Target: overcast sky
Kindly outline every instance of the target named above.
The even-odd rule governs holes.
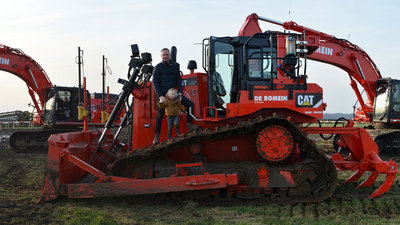
[[[130,44],[137,43],[141,51],[153,53],[153,64],[160,62],[159,53],[161,48],[175,45],[178,49],[178,60],[185,74],[188,60],[195,59],[201,69],[201,43],[203,39],[212,36],[236,36],[246,17],[251,13],[281,21],[293,20],[299,24],[342,38],[348,39],[365,50],[375,62],[384,77],[399,78],[400,38],[399,24],[400,18],[400,1],[392,0],[369,1],[363,0],[337,1],[311,0],[297,1],[293,0],[283,1],[270,0],[234,1],[217,0],[131,1],[116,0],[110,1],[99,0],[75,1],[25,0],[11,1],[0,0],[1,5],[0,24],[0,43],[15,48],[20,48],[40,64],[47,73],[53,84],[61,86],[78,86],[78,68],[75,60],[79,45],[84,52],[84,72],[88,82],[88,89],[92,92],[101,92],[102,55],[106,56],[112,74],[107,76],[106,82],[112,93],[120,93],[121,85],[117,83],[118,78],[126,78],[130,53]],[[324,89],[324,100],[328,105],[327,112],[352,112],[352,106],[357,99],[349,84],[348,75],[343,71],[330,65],[318,63],[308,63],[309,82],[318,83]],[[31,101],[25,83],[14,75],[0,71],[0,112],[29,109],[28,105]],[[282,27],[260,22],[262,29],[282,31]]]

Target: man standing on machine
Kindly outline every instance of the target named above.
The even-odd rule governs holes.
[[[161,56],[162,62],[161,62],[155,66],[153,74],[153,85],[157,95],[159,98],[159,103],[165,103],[166,101],[165,96],[170,88],[176,88],[181,102],[186,108],[189,112],[189,108],[193,108],[193,102],[184,96],[182,94],[182,80],[181,80],[179,64],[170,60],[170,52],[168,48],[163,48],[161,51]],[[160,135],[163,117],[165,110],[158,107],[158,111],[156,121],[155,134],[153,144],[158,144]],[[196,130],[199,126],[192,123],[193,119],[188,112],[186,116],[187,122],[187,127],[189,131]]]

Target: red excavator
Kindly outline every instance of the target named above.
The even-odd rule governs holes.
[[[379,127],[396,129],[400,128],[400,80],[389,78],[382,78],[381,74],[376,65],[366,52],[358,46],[344,39],[339,39],[331,35],[327,34],[305,27],[299,25],[292,21],[284,23],[265,18],[252,14],[247,18],[245,23],[240,31],[239,35],[251,35],[262,32],[257,21],[260,20],[282,26],[286,29],[303,33],[307,35],[309,39],[307,45],[309,52],[302,57],[325,63],[330,64],[342,69],[349,74],[350,84],[356,95],[360,106],[356,111],[354,121],[371,123],[372,122]],[[394,131],[379,135],[375,139],[381,153],[391,155],[400,152],[400,131]],[[336,147],[339,136],[335,136],[334,143]],[[367,99],[363,100],[362,92],[365,92]],[[364,89],[360,93],[357,83]]]
[[[10,139],[10,145],[15,151],[20,152],[33,151],[43,149],[47,149],[47,139],[51,134],[56,133],[78,130],[83,126],[83,120],[78,118],[79,94],[83,100],[83,91],[76,87],[66,87],[53,85],[49,79],[46,73],[38,63],[29,56],[25,54],[22,50],[13,48],[0,44],[0,70],[12,73],[22,79],[26,84],[34,106],[37,111],[33,119],[34,125],[43,126],[45,129],[38,130],[22,131],[14,132]],[[87,91],[86,96],[90,103],[88,108],[91,116],[89,119],[94,126],[104,126],[104,122],[101,124],[101,119],[102,105],[98,104],[102,97],[95,94],[92,98]],[[117,95],[111,95],[111,100],[116,101]]]
[[[207,73],[194,72],[197,66],[193,60],[188,63],[189,74],[182,76],[183,94],[194,102],[194,107],[188,111],[201,128],[167,141],[167,128],[164,120],[159,144],[152,145],[156,118],[158,98],[150,81],[151,71],[151,54],[143,53],[140,58],[137,45],[132,45],[132,54],[128,72],[129,80],[125,81],[119,99],[102,133],[87,130],[53,135],[49,138],[49,150],[41,201],[48,201],[62,195],[71,198],[87,198],[111,196],[173,193],[190,197],[198,195],[225,198],[259,198],[268,202],[283,203],[310,202],[322,201],[332,195],[337,185],[337,171],[356,171],[346,182],[356,182],[366,171],[372,173],[359,187],[371,186],[380,174],[387,175],[386,180],[369,197],[378,197],[390,189],[398,172],[396,162],[382,160],[378,154],[378,147],[364,128],[356,128],[353,121],[347,120],[346,127],[302,127],[306,123],[314,123],[321,119],[326,105],[323,101],[323,91],[319,85],[307,82],[306,67],[307,59],[311,58],[331,63],[346,69],[357,68],[357,64],[363,64],[368,58],[363,57],[347,41],[337,40],[331,36],[290,22],[282,23],[262,18],[252,13],[247,19],[237,37],[211,37],[203,40],[203,68]],[[121,123],[120,129],[114,134],[109,131],[119,109],[126,104],[131,94],[134,98],[131,109],[123,119],[131,118],[130,129],[133,137],[128,144],[118,140],[120,131],[125,123]],[[337,134],[338,151],[330,155],[320,150],[308,136],[310,134]],[[298,32],[294,33],[272,31],[262,32],[258,24],[259,18]],[[366,83],[365,87],[375,90],[375,84],[352,72],[351,78]],[[182,121],[180,131],[188,131]],[[335,59],[329,61],[326,57],[335,55]],[[176,50],[171,50],[172,55],[176,55]],[[344,42],[348,48],[341,47]],[[184,122],[186,116],[180,115]]]

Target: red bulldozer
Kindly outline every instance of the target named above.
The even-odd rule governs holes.
[[[195,72],[196,62],[190,61],[188,65],[190,73],[182,76],[183,94],[194,102],[194,107],[188,111],[200,129],[189,132],[184,124],[179,128],[185,134],[166,142],[166,126],[163,125],[159,144],[152,145],[156,118],[158,98],[150,81],[152,70],[150,53],[144,53],[139,56],[138,46],[133,45],[127,80],[123,81],[123,87],[117,103],[103,131],[87,131],[58,134],[50,136],[47,164],[41,201],[48,201],[61,196],[72,198],[85,198],[163,193],[171,192],[186,196],[193,196],[199,193],[221,198],[259,198],[269,202],[288,203],[322,201],[332,195],[338,182],[337,171],[350,170],[356,172],[346,182],[357,181],[366,171],[372,173],[360,186],[371,186],[380,174],[387,175],[386,180],[369,197],[378,197],[390,189],[398,172],[396,163],[379,158],[377,145],[363,128],[354,127],[354,122],[348,119],[346,127],[307,127],[302,124],[319,122],[327,105],[323,102],[323,89],[317,84],[307,82],[306,63],[308,59],[323,61],[328,54],[340,60],[335,63],[345,70],[357,70],[357,60],[361,65],[366,59],[348,42],[309,28],[300,26],[293,22],[281,23],[252,14],[247,19],[238,36],[230,37],[211,37],[203,41],[203,68],[207,73]],[[336,134],[337,151],[329,155],[317,147],[308,134]],[[297,33],[270,31],[262,32],[258,25],[260,19],[278,24]],[[111,133],[110,128],[118,112],[125,104],[130,106],[117,132]],[[132,137],[126,144],[119,139],[120,130],[127,125]],[[352,77],[359,82],[360,77],[355,72]],[[133,98],[132,103],[128,104],[131,94]],[[180,114],[181,120],[185,121],[185,116]],[[375,85],[371,83],[369,88],[374,89]],[[347,44],[348,48],[343,48],[341,44]]]

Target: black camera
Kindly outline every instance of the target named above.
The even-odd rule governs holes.
[[[146,53],[142,53],[141,56],[143,64],[147,64],[151,62],[152,62],[152,58],[150,53],[144,52]]]

